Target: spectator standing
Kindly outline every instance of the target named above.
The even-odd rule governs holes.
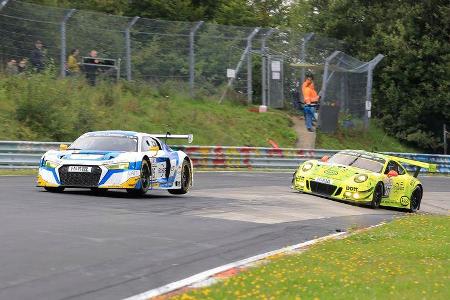
[[[18,70],[17,63],[15,59],[10,59],[12,60],[8,61],[6,68],[6,70],[5,70],[7,75],[14,75],[18,74]]]
[[[91,50],[89,54],[89,58],[86,58],[83,63],[84,63],[84,67],[85,75],[87,80],[90,85],[95,86],[96,84],[97,68],[96,64],[100,63],[99,59],[96,58],[98,54],[96,50]]]
[[[67,75],[78,75],[80,72],[80,68],[78,60],[79,50],[77,49],[73,49],[68,57],[67,66]]]
[[[302,90],[304,101],[304,106],[305,120],[306,126],[308,131],[313,132],[312,123],[318,102],[320,98],[317,93],[314,86],[313,80],[314,78],[312,72],[307,72],[304,83],[302,85]]]
[[[34,70],[36,70],[38,73],[43,71],[45,66],[44,61],[45,55],[43,50],[43,46],[42,41],[38,40],[35,43],[35,47],[31,54],[31,58],[30,60]]]
[[[18,72],[20,73],[24,73],[26,71],[27,67],[27,62],[28,62],[26,58],[22,58],[19,63],[18,66]]]

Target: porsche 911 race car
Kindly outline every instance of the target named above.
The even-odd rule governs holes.
[[[325,156],[320,160],[310,160],[303,163],[299,166],[293,177],[293,189],[306,193],[314,194],[340,200],[357,203],[367,204],[374,208],[381,206],[387,206],[407,209],[412,212],[419,210],[423,192],[422,183],[416,178],[421,168],[426,168],[432,171],[436,171],[436,165],[416,161],[382,154],[361,151],[343,150],[329,158]],[[414,175],[410,175],[401,163],[416,167]]]
[[[151,189],[165,189],[172,194],[186,194],[193,184],[193,167],[191,159],[182,151],[174,151],[160,139],[182,138],[192,142],[192,135],[149,134],[127,131],[98,131],[84,134],[74,141],[70,146],[60,145],[60,151],[50,150],[43,155],[40,162],[37,180],[37,185],[51,192],[61,192],[66,188],[89,188],[95,191],[110,189],[124,189],[131,194],[144,194]]]

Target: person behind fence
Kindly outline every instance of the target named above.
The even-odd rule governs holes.
[[[312,72],[307,72],[305,75],[305,80],[302,86],[302,90],[304,101],[304,106],[305,120],[306,126],[308,131],[313,132],[313,123],[314,115],[316,111],[316,107],[320,98],[315,89],[313,81],[314,78]]]
[[[67,63],[66,74],[67,75],[71,76],[72,75],[78,75],[80,72],[80,65],[78,61],[79,49],[72,49],[68,57]]]
[[[23,73],[27,71],[27,65],[28,61],[27,58],[22,58],[19,63],[18,66],[18,73]]]
[[[17,63],[15,59],[12,59],[7,62],[7,63],[5,71],[7,75],[14,75],[18,74],[18,70]]]
[[[97,58],[98,54],[96,50],[91,50],[89,54],[89,58],[85,58],[84,63],[83,61],[85,74],[87,80],[90,85],[95,86],[96,84],[97,68],[96,64],[99,64],[100,62]]]
[[[35,43],[35,47],[32,52],[30,61],[33,68],[36,72],[40,72],[44,70],[45,66],[44,60],[45,56],[44,50],[43,49],[43,45],[41,41],[37,40]]]

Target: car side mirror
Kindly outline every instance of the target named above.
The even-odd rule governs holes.
[[[390,170],[387,175],[389,177],[395,177],[399,175],[398,172],[394,170]]]
[[[66,144],[61,144],[60,143],[59,148],[60,151],[64,151],[68,149],[68,145]]]
[[[326,155],[322,157],[321,160],[323,162],[327,162],[329,160],[329,156]]]

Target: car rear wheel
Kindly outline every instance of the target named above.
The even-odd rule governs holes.
[[[45,190],[49,192],[56,193],[62,192],[64,191],[64,187],[44,187]]]
[[[410,206],[409,212],[416,212],[420,207],[420,205],[423,193],[422,188],[419,186],[417,186],[414,190],[411,195]]]
[[[190,188],[191,184],[191,177],[192,172],[190,164],[187,160],[184,160],[182,165],[181,172],[181,188],[179,189],[170,189],[167,191],[171,194],[186,194]]]
[[[370,207],[374,209],[375,209],[379,207],[382,199],[383,191],[383,184],[380,182],[378,182],[374,189],[372,201],[371,200]]]
[[[147,192],[150,187],[151,183],[151,168],[149,163],[146,159],[142,161],[141,170],[141,177],[139,183],[139,189],[127,189],[127,192],[131,194],[138,195],[143,195]]]

